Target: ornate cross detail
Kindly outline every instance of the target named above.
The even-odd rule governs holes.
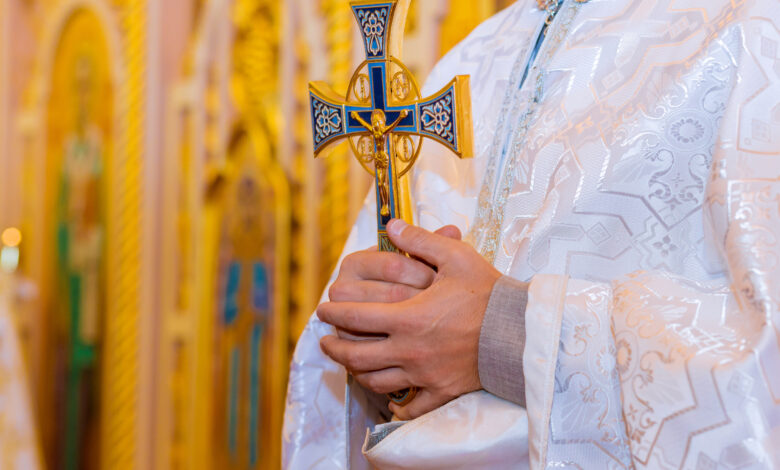
[[[424,138],[435,140],[463,159],[472,156],[472,127],[469,76],[457,76],[439,92],[428,98],[422,98],[415,79],[400,59],[403,31],[410,0],[352,0],[350,4],[362,35],[366,60],[358,67],[349,84],[346,97],[339,96],[321,81],[309,85],[315,158],[332,145],[347,139],[360,163],[374,177],[377,197],[377,221],[378,243],[380,251],[399,251],[389,240],[385,226],[394,217],[414,223],[407,175],[419,156]],[[414,397],[416,388],[390,394],[392,401],[404,405]]]
[[[375,177],[377,203],[379,248],[384,251],[398,251],[390,242],[386,232],[386,224],[393,218],[401,218],[413,223],[413,215],[406,176],[420,154],[423,138],[432,139],[444,145],[461,158],[472,157],[472,130],[469,76],[457,76],[442,90],[430,97],[423,99],[413,76],[400,60],[402,36],[410,0],[352,0],[350,4],[362,35],[366,59],[356,70],[349,85],[346,98],[338,95],[321,81],[309,84],[315,156],[319,156],[327,147],[348,139],[356,156],[365,169]]]

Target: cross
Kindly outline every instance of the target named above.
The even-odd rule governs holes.
[[[444,88],[430,97],[422,99],[413,76],[400,60],[403,31],[410,0],[352,0],[350,4],[360,30],[366,59],[352,77],[346,98],[334,93],[327,84],[316,82],[309,85],[315,158],[331,146],[348,139],[361,164],[375,177],[377,200],[377,227],[380,251],[398,251],[387,238],[386,225],[392,218],[401,218],[412,224],[413,218],[408,181],[405,176],[414,164],[420,152],[422,138],[432,139],[447,147],[460,158],[472,157],[472,128],[469,76],[457,76]]]
[[[340,96],[321,81],[309,84],[315,158],[332,145],[348,140],[358,160],[367,171],[374,176],[377,202],[377,222],[378,244],[380,251],[401,252],[390,242],[386,227],[391,219],[398,218],[413,224],[413,214],[407,175],[419,156],[423,139],[431,139],[447,147],[460,158],[471,158],[473,150],[471,106],[468,76],[457,76],[441,90],[430,97],[422,98],[416,80],[400,59],[403,33],[410,0],[351,0],[350,5],[358,24],[365,53],[365,60],[354,73],[349,85],[346,97]],[[415,389],[390,394],[390,399],[403,406],[414,397]]]

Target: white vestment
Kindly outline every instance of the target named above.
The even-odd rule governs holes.
[[[13,305],[17,287],[15,279],[5,272],[0,271],[0,469],[38,470],[44,467],[39,445],[33,406],[33,400],[28,381],[28,376]]]
[[[417,223],[430,230],[452,223],[470,234],[469,241],[503,273],[531,283],[526,318],[527,341],[523,355],[528,410],[478,391],[393,430],[380,425],[365,450],[371,465],[381,469],[486,468],[646,468],[679,469],[780,468],[780,77],[780,2],[773,0],[567,0],[549,30],[523,86],[519,86],[546,15],[536,8],[536,0],[521,0],[482,25],[440,62],[424,91],[435,92],[456,74],[471,74],[476,159],[464,162],[430,144],[424,149],[412,181]],[[367,427],[345,417],[345,371],[322,355],[317,340],[333,330],[313,317],[299,342],[292,365],[284,432],[284,467],[292,469],[367,468],[359,453]],[[352,231],[345,254],[376,245],[373,195]]]

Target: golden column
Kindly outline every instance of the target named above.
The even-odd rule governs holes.
[[[321,267],[321,287],[329,278],[342,250],[350,229],[350,194],[349,190],[351,158],[345,143],[335,149],[324,161],[325,169],[325,176],[322,189],[323,193],[320,215],[323,257]],[[349,3],[344,0],[322,0],[322,6],[326,19],[326,41],[329,58],[329,67],[328,80],[333,86],[334,90],[345,94],[352,69],[352,36],[353,18]]]
[[[288,54],[292,55],[292,89],[288,92],[292,96],[290,113],[293,117],[288,122],[287,132],[291,134],[290,155],[291,206],[292,222],[291,280],[291,319],[290,342],[294,345],[303,330],[309,317],[316,306],[319,295],[318,289],[320,252],[317,248],[319,227],[318,221],[312,215],[312,206],[318,199],[314,170],[316,162],[311,159],[311,151],[309,147],[310,135],[307,88],[310,53],[299,24],[294,24]],[[296,18],[290,14],[290,23],[294,22]]]
[[[440,56],[442,56],[461,41],[478,25],[498,10],[498,4],[503,0],[450,0],[448,13],[441,27],[440,50]]]
[[[139,376],[141,368],[139,362],[139,344],[142,250],[141,244],[142,222],[143,163],[145,130],[146,30],[146,0],[118,0],[120,23],[126,75],[118,90],[119,116],[124,116],[116,145],[115,170],[110,172],[111,178],[108,198],[116,209],[116,216],[109,218],[107,244],[108,267],[107,284],[108,311],[106,316],[103,377],[102,381],[101,440],[101,467],[116,470],[143,468],[138,459]]]
[[[263,351],[259,370],[249,370],[248,377],[259,373],[257,390],[246,395],[250,428],[244,437],[248,445],[249,461],[241,460],[247,456],[237,452],[218,463],[223,468],[275,469],[281,464],[281,434],[289,359],[289,338],[291,210],[289,180],[279,162],[277,136],[282,126],[279,99],[279,34],[280,4],[279,0],[238,0],[235,5],[234,14],[236,33],[232,87],[235,102],[240,114],[239,125],[244,128],[249,139],[249,152],[258,169],[255,181],[261,184],[265,204],[262,208],[267,239],[273,244],[273,255],[262,257],[270,272],[270,309],[262,323],[255,323],[256,331],[263,331],[259,346]],[[263,422],[252,422],[252,402],[256,405],[254,418]],[[250,312],[244,311],[244,320]]]

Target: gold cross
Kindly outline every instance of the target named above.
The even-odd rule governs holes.
[[[350,2],[362,36],[366,59],[356,70],[349,85],[346,98],[338,95],[322,82],[310,83],[310,96],[315,157],[332,145],[348,139],[359,161],[376,178],[379,245],[383,251],[397,251],[386,236],[386,224],[393,218],[401,218],[412,224],[413,218],[407,175],[420,154],[422,138],[430,138],[446,146],[462,159],[472,157],[472,129],[469,76],[457,76],[439,92],[425,99],[421,98],[418,86],[413,76],[400,60],[401,40],[410,0],[355,0]]]
[[[390,242],[385,226],[392,218],[399,218],[413,224],[413,216],[408,175],[420,154],[423,138],[432,139],[447,147],[460,158],[472,158],[473,148],[471,106],[468,76],[457,76],[444,88],[430,97],[422,99],[417,82],[401,60],[402,38],[410,0],[352,0],[350,4],[360,30],[366,58],[353,75],[345,97],[339,96],[321,81],[309,84],[315,158],[330,146],[347,139],[360,163],[374,177],[377,197],[377,220],[378,246],[381,251],[401,252]],[[403,404],[412,399],[413,393],[406,391],[390,395],[396,403]]]

